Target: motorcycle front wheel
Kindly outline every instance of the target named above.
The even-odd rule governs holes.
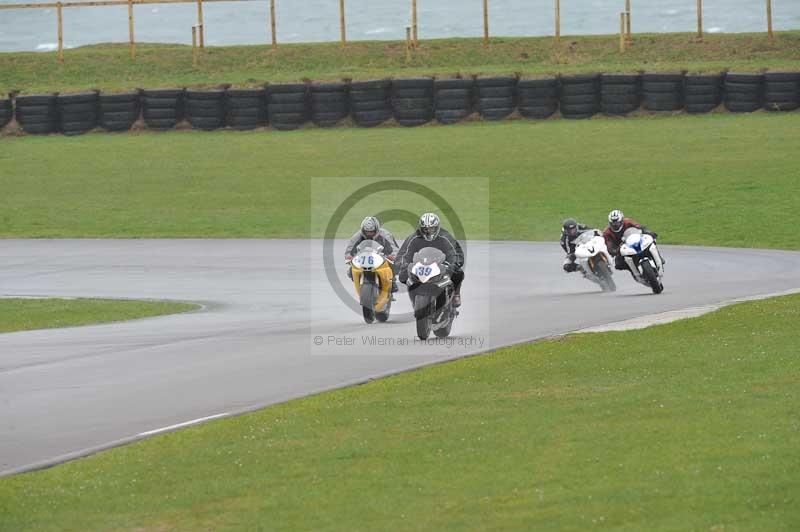
[[[420,295],[415,298],[414,303],[414,312],[416,320],[416,328],[418,337],[423,340],[427,340],[430,335],[431,329],[431,323],[434,311],[431,307],[432,305],[432,300],[427,296]]]
[[[642,274],[643,276],[650,286],[654,294],[660,294],[663,290],[663,284],[659,281],[658,276],[655,270],[651,264],[649,260],[643,260],[641,263]]]
[[[615,292],[617,288],[614,280],[612,274],[610,267],[608,263],[604,261],[600,261],[597,267],[600,278],[603,280],[601,287],[604,292]]]
[[[362,306],[363,317],[365,322],[368,324],[372,324],[376,317],[376,314],[370,307]]]

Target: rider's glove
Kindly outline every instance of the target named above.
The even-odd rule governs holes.
[[[345,258],[346,263],[348,263],[352,262],[353,256],[351,255],[346,255]]]
[[[389,261],[394,262],[396,258],[396,254],[390,254],[387,258]]]
[[[576,257],[574,253],[569,253],[568,252],[567,257],[570,261],[575,261],[576,259]]]

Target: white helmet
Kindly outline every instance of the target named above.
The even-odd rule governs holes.
[[[420,217],[419,224],[419,230],[424,239],[428,241],[432,241],[439,235],[440,229],[440,219],[435,213],[425,213]]]
[[[364,238],[373,239],[377,236],[380,229],[380,224],[377,218],[372,216],[368,216],[362,221],[361,226],[361,233]]]
[[[622,230],[624,222],[624,213],[620,210],[612,210],[608,216],[609,227],[615,232],[619,232]]]

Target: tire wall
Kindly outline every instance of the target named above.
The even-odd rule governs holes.
[[[141,104],[139,91],[119,94],[100,94],[98,97],[98,125],[106,131],[128,131],[139,118],[141,113]]]
[[[185,89],[157,89],[155,90],[143,90],[141,94],[142,108],[142,113],[145,124],[148,129],[160,131],[174,129],[178,122],[183,121],[184,111],[184,105]]]
[[[764,74],[764,108],[769,111],[792,111],[800,108],[800,72],[775,72]]]
[[[311,121],[319,127],[327,128],[336,126],[342,121],[349,116],[348,84],[343,83],[328,83],[324,84],[314,84],[310,86]]]
[[[226,91],[218,89],[216,90],[186,90],[185,95],[185,116],[193,128],[207,131],[219,129],[226,125]]]
[[[503,120],[513,113],[516,107],[515,95],[517,82],[517,78],[513,77],[487,77],[475,79],[477,107],[483,119],[492,121]]]
[[[683,109],[684,101],[684,78],[683,74],[674,74],[646,73],[642,75],[642,89],[643,105],[646,110],[656,112],[673,112]]]
[[[730,111],[736,113],[746,113],[755,111],[761,108],[763,104],[762,95],[762,88],[765,77],[761,74],[737,73],[728,73],[725,77],[725,82],[724,86],[725,94],[724,100],[726,108]]]
[[[308,121],[310,113],[307,84],[281,84],[267,86],[267,96],[268,120],[273,128],[279,130],[292,130],[300,128]]]
[[[423,125],[431,121],[434,115],[434,78],[408,78],[408,79],[395,79],[392,84],[392,104],[394,117],[398,124],[405,127],[413,127]]]
[[[694,114],[710,112],[719,106],[722,102],[723,90],[723,77],[720,73],[715,75],[686,75],[684,78],[684,105],[686,112]]]
[[[348,101],[354,123],[360,127],[374,127],[383,123],[392,118],[393,112],[391,98],[391,91],[392,81],[388,80],[379,80],[351,83],[348,93]]]
[[[266,91],[263,89],[229,89],[226,94],[225,103],[225,107],[226,125],[234,129],[241,130],[249,130],[264,126],[267,122]]]
[[[57,103],[59,122],[59,128],[62,133],[66,135],[78,135],[91,130],[97,127],[98,109],[98,95],[95,91],[86,93],[72,94],[59,94],[57,98]]]
[[[24,131],[31,134],[48,134],[58,131],[59,123],[56,94],[46,94],[42,95],[18,96],[15,101],[15,116],[17,121]]]
[[[11,99],[0,99],[0,128],[5,127],[13,118],[13,107]]]
[[[560,78],[560,106],[562,117],[570,119],[583,119],[592,117],[600,111],[600,82],[601,76],[597,74],[589,74],[585,75],[565,76]]]
[[[215,130],[227,127],[244,131],[268,125],[277,130],[294,130],[310,121],[320,127],[334,127],[345,124],[349,118],[358,127],[374,127],[393,119],[401,126],[411,127],[426,124],[435,119],[439,124],[455,124],[478,112],[483,121],[506,120],[516,111],[525,119],[547,119],[559,111],[564,119],[590,118],[596,114],[623,116],[641,109],[652,112],[708,113],[722,107],[733,113],[748,113],[763,109],[774,113],[800,110],[800,72],[735,73],[701,74],[670,73],[569,75],[539,79],[520,79],[511,76],[441,79],[426,78],[390,79],[347,83],[277,84],[264,88],[199,90],[176,88],[133,91],[125,93],[98,93],[18,95],[0,99],[0,129],[14,120],[24,132],[32,134],[62,133],[66,135],[77,135],[99,127],[106,131],[127,131],[141,118],[149,130],[169,130],[185,119],[194,129]]]
[[[438,122],[445,125],[457,123],[463,120],[473,113],[473,91],[475,83],[473,79],[443,79],[434,81],[434,99],[435,117]]]
[[[559,102],[559,80],[553,76],[552,78],[524,80],[519,80],[516,85],[516,94],[518,109],[522,117],[530,119],[545,119],[550,117],[558,110]]]
[[[600,91],[601,101],[601,109],[604,114],[613,116],[626,115],[639,109],[642,97],[641,90],[641,75],[605,74],[601,76],[601,87]]]

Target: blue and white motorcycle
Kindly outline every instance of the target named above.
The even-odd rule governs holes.
[[[620,252],[630,269],[636,281],[652,289],[653,293],[660,294],[664,289],[662,281],[664,270],[664,264],[654,238],[650,235],[642,233],[641,229],[629,228],[623,235],[623,243]]]

